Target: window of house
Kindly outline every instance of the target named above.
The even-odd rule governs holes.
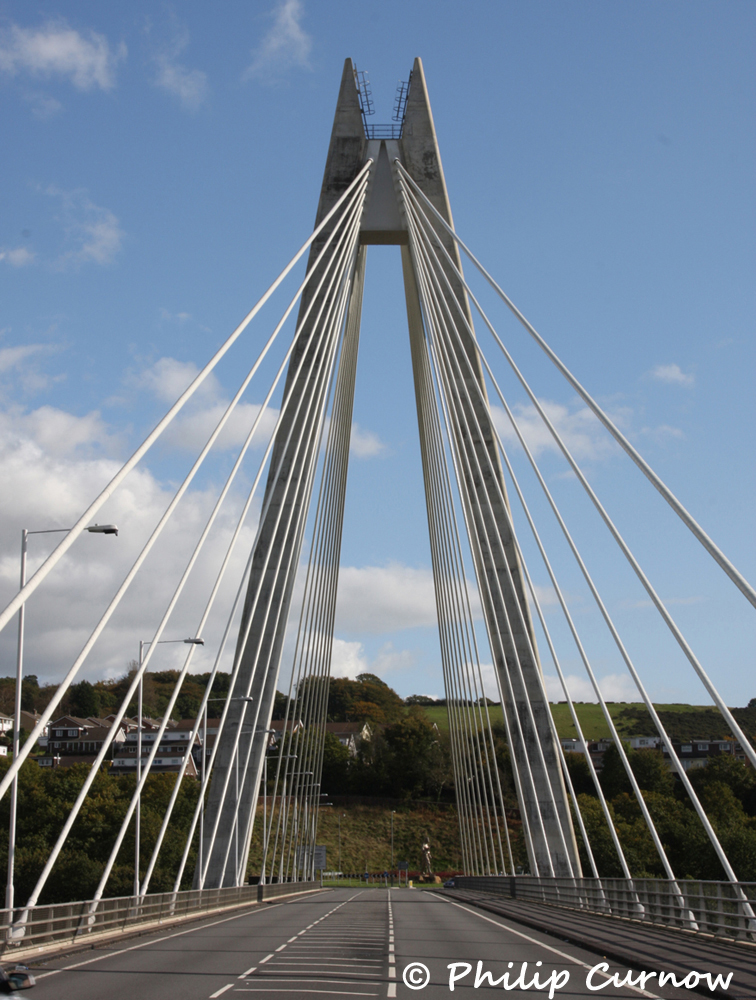
[[[709,743],[698,743],[697,746],[698,751],[708,751],[709,747]]]
[[[681,753],[692,753],[692,745],[687,744],[685,745],[681,745]]]
[[[70,737],[76,737],[80,734],[79,733],[78,729],[74,729],[72,730],[68,730],[66,734]]]

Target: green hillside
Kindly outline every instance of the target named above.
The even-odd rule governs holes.
[[[688,740],[698,737],[717,738],[726,738],[729,732],[717,709],[710,706],[698,706],[683,704],[655,704],[656,708],[664,725],[672,738]],[[647,710],[642,703],[622,703],[608,703],[608,708],[620,734],[625,737],[651,735],[656,733]],[[600,706],[592,703],[578,703],[575,707],[586,738],[596,740],[610,736],[609,729]],[[552,712],[560,738],[573,738],[576,734],[567,703],[551,704]],[[756,740],[756,708],[732,709],[736,719],[750,737]],[[446,706],[425,706],[427,717],[443,731],[448,731],[448,719]],[[492,722],[502,721],[502,708],[498,705],[488,708]]]
[[[435,871],[461,871],[461,852],[456,808],[450,804],[411,803],[378,799],[373,803],[335,796],[333,805],[320,811],[318,825],[318,843],[327,847],[327,863],[330,870],[339,870],[339,818],[341,829],[341,871],[348,873],[377,872],[387,870],[391,867],[391,815],[394,810],[394,863],[407,860],[412,871],[422,868],[422,839],[427,835],[430,841]],[[260,874],[262,814],[260,809],[252,841],[248,873]],[[513,836],[519,825],[515,822]]]

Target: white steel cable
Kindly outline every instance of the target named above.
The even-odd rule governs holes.
[[[217,833],[222,811],[226,798],[230,781],[230,766],[226,774],[221,796],[221,802],[214,822],[213,829],[210,840],[210,845],[208,849],[208,866],[209,864],[209,856],[214,844]],[[261,574],[254,602],[249,614],[244,636],[238,647],[237,656],[241,657],[246,647],[258,599],[259,599],[263,576]],[[242,728],[246,719],[247,703],[245,702],[242,707],[238,724],[237,729],[232,756],[233,760],[238,753],[238,749]],[[351,239],[351,247],[347,258],[351,253],[355,243],[357,229],[355,224]],[[254,717],[253,728],[257,727],[260,708],[259,703],[256,708]],[[278,476],[288,445],[283,449],[275,479]],[[207,864],[200,875],[200,888],[203,885],[207,870]],[[266,556],[265,563],[262,573],[264,575],[271,554],[270,550]],[[246,696],[249,696],[249,690],[253,678],[251,674],[247,687]],[[311,452],[313,437],[312,432],[308,440],[310,442],[307,447]],[[279,509],[276,521],[277,526],[280,521],[282,509]],[[305,494],[309,487],[309,482],[312,478],[311,473],[305,486]],[[230,851],[231,837],[229,837],[228,849],[226,852],[226,860]],[[300,440],[296,447],[298,452],[302,439],[302,431],[300,431]],[[289,438],[294,431],[294,423],[293,421],[289,433]],[[321,364],[328,352],[321,352]],[[252,741],[250,741],[250,747],[247,758],[248,763],[251,752]],[[266,623],[270,610],[269,604],[265,616]],[[271,499],[272,498],[268,496],[266,504],[266,511]],[[298,412],[303,398],[300,398],[297,411]],[[264,516],[261,516],[260,524],[264,523]],[[335,347],[335,341],[336,333],[333,333],[334,345]],[[280,569],[281,556],[279,558],[278,568]],[[298,544],[301,545],[301,531]],[[320,322],[320,317],[316,320],[316,324]],[[287,568],[287,572],[291,572],[291,568]],[[236,827],[236,821],[234,821],[234,830]],[[246,775],[246,763],[245,765],[245,777]],[[291,512],[288,519],[291,519]],[[276,570],[276,577],[279,571]],[[322,316],[322,307],[320,313]],[[333,321],[326,321],[330,323]]]
[[[280,366],[270,390],[263,406],[267,406],[267,403],[271,397],[288,361],[291,354],[297,342],[298,333],[309,315],[310,309],[309,305],[304,314],[299,320],[297,330],[290,346]],[[250,442],[256,426],[255,424],[252,429],[242,452],[238,459],[232,476],[234,475],[240,464],[244,454]],[[147,771],[148,774],[157,749],[158,742],[156,740],[155,744],[155,748],[150,758],[147,763]],[[328,248],[324,247],[314,265],[310,270],[314,271],[326,250]],[[205,620],[210,609],[208,608],[199,627],[199,631],[195,634],[200,634]],[[175,793],[169,805],[169,810],[172,810],[172,806],[177,794],[178,782],[175,790],[174,788]],[[352,220],[356,219],[359,215],[359,206],[356,206],[355,210],[352,214]],[[319,287],[320,288],[328,272],[328,268],[327,267],[321,279]],[[275,438],[275,431],[271,438],[270,447],[272,447],[272,444]],[[268,451],[261,465],[261,469],[262,469],[267,458]],[[112,856],[112,860],[115,861],[115,855],[117,852],[117,846]],[[162,841],[162,837],[159,837],[157,847],[159,850],[159,846]],[[125,824],[130,820],[130,813],[126,816]],[[163,824],[163,833],[167,823],[167,816]],[[182,770],[182,775],[187,762],[185,760]],[[195,724],[195,729],[197,729],[199,724],[199,715],[196,726]],[[288,404],[288,399],[282,409],[282,412]],[[247,507],[251,501],[252,494],[250,494]],[[280,424],[280,414],[277,422],[276,427]],[[255,490],[259,479],[259,475],[255,483]],[[297,371],[301,365],[301,360],[297,367]],[[256,423],[259,421],[261,414],[259,414]],[[219,581],[216,585],[216,590],[219,585]],[[293,302],[290,308],[293,308]],[[350,212],[349,208],[346,212]],[[143,890],[141,895],[144,895]],[[176,683],[180,686],[179,682]],[[230,486],[230,481],[228,485]]]
[[[283,403],[267,449],[260,466],[260,470],[247,499],[217,578],[207,607],[195,634],[201,635],[203,626],[209,614],[244,523],[263,469],[274,443],[276,432],[292,397],[288,397]],[[188,763],[188,756],[182,763],[170,801],[163,822],[144,881],[148,884],[155,864],[180,787],[180,783]],[[193,746],[200,726],[200,719],[207,703],[219,662],[217,657],[190,737],[190,745]],[[289,349],[280,366],[268,395],[262,405],[261,410],[265,409],[290,357],[297,340],[296,332]],[[235,612],[241,591],[240,588],[233,606],[232,617]],[[296,371],[300,369],[303,358],[299,358]],[[144,896],[146,888],[143,884],[140,895]],[[242,578],[241,587],[246,577],[246,571]],[[248,443],[254,432],[254,427],[249,436]],[[228,632],[228,626],[223,644]],[[244,449],[239,460],[243,457]]]
[[[188,857],[194,832],[201,817],[205,792],[211,779],[213,766],[220,743],[220,737],[224,729],[230,703],[226,700],[219,725],[219,731],[216,737],[208,765],[203,779],[200,797],[195,810],[176,881],[173,891],[178,891]],[[245,573],[240,584],[232,611],[227,624],[218,658],[216,660],[216,669],[222,650],[225,646],[229,632],[233,615],[240,599],[244,586],[245,579],[251,566],[257,540],[252,548]],[[257,477],[253,489],[257,486],[266,461],[275,441],[285,411],[293,397],[289,395],[285,400]],[[233,692],[241,663],[241,656],[238,651],[232,673],[229,694]],[[298,330],[302,327],[314,303],[325,279],[325,274],[312,299],[304,316],[298,326]],[[259,525],[264,521],[270,502],[269,496],[259,518]],[[302,400],[300,397],[292,424],[292,430],[301,406]],[[306,350],[299,359],[297,370],[301,367],[306,355]],[[199,857],[200,870],[203,869],[203,856]],[[279,472],[283,460],[282,456],[278,468]],[[322,313],[322,308],[316,322],[318,322]],[[290,430],[286,448],[292,431]],[[201,881],[205,880],[203,875]]]
[[[275,802],[281,782],[282,761],[286,761],[284,767],[283,786],[285,791],[288,784],[288,778],[291,767],[289,761],[294,758],[290,752],[296,748],[290,745],[286,747],[287,736],[289,732],[289,720],[293,704],[295,708],[295,718],[298,718],[298,709],[300,694],[299,687],[302,663],[300,656],[300,649],[303,639],[304,620],[304,603],[297,630],[293,663],[298,665],[290,673],[287,703],[282,728],[282,735],[276,769],[273,792],[273,802],[265,840],[266,852],[262,871],[272,873],[275,869],[283,821],[284,833],[281,860],[282,866],[286,848],[286,830],[288,826],[288,800],[285,795],[279,798],[279,807],[276,813]],[[364,279],[365,249],[357,259],[350,290],[347,322],[348,328],[346,337],[358,337]],[[308,591],[313,563],[311,558],[308,566],[305,595]],[[276,831],[271,852],[270,847],[274,820],[276,824]],[[292,722],[291,735],[293,735],[296,722]],[[283,749],[288,749],[289,753],[283,757]],[[292,692],[296,688],[297,696],[292,698]],[[268,868],[268,853],[272,859]],[[303,770],[300,763],[298,769]]]
[[[617,645],[665,744],[671,746],[669,739],[630,659],[580,556],[562,520],[528,449],[524,444],[523,438],[501,392],[482,351],[476,345],[478,353],[484,363],[510,419],[513,423],[520,442],[524,447],[569,543]],[[586,658],[583,656],[585,665],[599,699],[627,773],[650,833],[669,878],[674,881],[674,877],[659,837],[634,776],[608,710],[604,705],[602,696]],[[685,775],[684,785],[714,847],[728,877],[734,874],[727,858],[689,781]],[[679,903],[687,912],[687,907],[675,883]],[[497,441],[500,451],[504,453],[503,445],[497,431],[494,426]],[[475,298],[471,296],[483,318],[489,324]],[[693,916],[688,912],[688,922],[693,923]],[[454,266],[447,254],[447,259]]]
[[[701,665],[695,655],[614,524],[545,412],[535,394],[525,379],[485,314],[461,273],[457,272],[458,276],[505,357],[573,470],[623,553],[654,603],[670,630],[733,732],[752,764],[756,767],[756,752],[748,740]],[[478,354],[482,356],[481,349],[477,347]],[[442,251],[447,252],[441,243]]]
[[[134,453],[105,488],[81,516],[69,532],[6,607],[0,615],[0,632],[19,608],[31,595],[87,526],[105,502],[149,449],[234,343],[296,264],[307,249],[342,205],[359,185],[360,180],[365,177],[373,160],[368,161],[323,220],[239,325]]]
[[[143,664],[144,671],[151,652],[158,643],[187,579],[197,559],[224,500],[232,484],[269,401],[282,374],[296,342],[296,334],[278,371],[264,403],[258,414],[192,555],[152,641],[150,650]],[[101,896],[114,864],[129,822],[151,770],[152,764],[159,750],[159,745],[187,672],[194,650],[192,646],[176,684],[148,759],[143,766],[141,779],[134,793],[130,804],[93,899],[97,901]],[[207,610],[195,634],[200,635],[207,617]],[[279,325],[284,323],[295,303],[293,300]],[[238,400],[248,383],[249,377],[243,384],[234,401]]]
[[[229,417],[236,400],[231,403],[213,433],[168,506],[154,530],[74,663],[57,689],[18,755],[13,761],[0,784],[0,799],[4,796],[15,775],[35,744],[82,665],[144,562]],[[252,367],[250,377],[255,374],[283,324],[279,324],[275,332],[268,341]],[[309,280],[312,269],[301,285],[291,307]],[[89,510],[85,519],[90,517]],[[192,386],[198,384],[196,379]]]
[[[188,857],[195,829],[202,813],[205,792],[212,776],[212,769],[219,746],[229,708],[229,702],[227,699],[223,708],[218,730],[209,762],[203,780],[200,796],[194,814],[175,884],[174,891],[178,891]],[[214,668],[216,670],[228,637],[232,621],[243,592],[255,552],[255,545],[250,552],[246,569],[239,586],[232,611],[229,617]],[[289,395],[284,402],[256,479],[252,489],[252,495],[258,484],[273,445],[284,414],[293,396]],[[241,664],[241,656],[238,656],[233,668],[229,688],[229,695],[233,691]],[[208,685],[198,719],[205,707],[210,690]],[[263,520],[268,507],[266,505],[259,520]],[[305,354],[299,360],[297,370],[301,367]],[[201,855],[198,861],[201,867],[203,859]],[[202,753],[206,753],[205,747]],[[296,413],[300,412],[298,407]]]
[[[467,681],[466,699],[471,703],[471,712],[474,720],[476,703],[480,720],[471,722],[476,734],[477,756],[485,758],[485,766],[492,804],[496,799],[489,755],[489,740],[493,754],[493,741],[487,709],[485,722],[479,701],[475,697],[477,690],[474,668],[466,669],[467,663],[473,662],[480,676],[480,661],[462,560],[460,539],[450,492],[448,469],[441,439],[435,400],[431,403],[427,352],[423,342],[417,345],[418,360],[422,377],[417,389],[422,393],[425,417],[430,429],[422,432],[428,443],[422,446],[428,450],[431,499],[435,510],[443,512],[433,514],[439,523],[431,532],[431,540],[436,534],[435,547],[440,550],[437,558],[443,561],[439,568],[439,583],[444,587],[447,574],[454,582],[455,597],[453,603],[457,606],[456,619],[464,637],[463,642],[467,649],[461,652],[459,675]],[[497,767],[494,761],[494,770],[512,870],[514,866],[506,821],[506,815]],[[496,823],[496,836],[498,843],[500,864],[491,874],[506,868],[498,823]],[[447,686],[449,698],[453,702],[456,695],[451,677]],[[479,733],[482,733],[483,755],[481,751]],[[496,850],[492,839],[491,848],[495,858]],[[443,568],[451,563],[453,568],[447,571]],[[447,613],[439,608],[439,618]],[[479,693],[483,694],[482,676]]]
[[[610,832],[626,877],[630,879],[630,874],[608,807],[585,742],[583,738],[581,729],[548,629],[523,556],[516,536],[514,540],[520,561],[527,578],[553,659],[578,732]],[[496,436],[499,449],[511,477],[545,563],[585,665],[589,667],[586,656],[557,580],[554,575],[531,516],[508,456],[499,437],[495,424],[491,420],[491,425]],[[493,382],[511,420],[511,414],[494,378]],[[559,742],[552,716],[549,711],[549,719],[555,741]],[[486,365],[489,375],[493,378],[484,356],[483,360]],[[499,499],[503,503],[505,498],[501,495]],[[542,697],[547,698],[544,689]],[[481,400],[485,403],[481,392]],[[582,815],[580,821],[582,826]]]
[[[148,664],[218,513],[265,412],[266,407],[261,407],[235,464],[217,501],[159,625],[147,654],[143,659],[111,728],[109,738],[104,742],[99,755],[82,787],[66,822],[27,903],[27,907],[35,906],[41,892],[107,752],[136,687],[147,669]],[[149,757],[143,766],[141,778],[133,795],[113,850],[105,868],[103,876],[93,898],[95,902],[100,899],[137,802],[148,777],[162,737],[194,652],[193,646],[177,681]],[[222,429],[253,375],[253,370],[245,379],[198,458],[193,470],[197,469]],[[265,406],[271,397],[285,365],[284,361],[266,398]],[[281,328],[296,301],[294,297],[277,329]],[[296,341],[296,332],[287,353],[288,358]]]
[[[463,504],[462,508],[470,544],[478,553],[474,561],[481,593],[489,586],[484,574],[480,574],[477,567],[481,559],[479,538],[470,521],[473,509]],[[437,376],[439,388],[439,398],[449,440],[453,440],[452,421],[441,377]],[[535,847],[530,826],[530,818],[525,811],[522,815],[523,829],[531,858],[536,859]],[[452,448],[452,456],[457,482],[461,484],[463,480],[458,464],[461,458]],[[513,771],[520,801],[524,801],[521,784],[521,775],[514,761]],[[491,630],[488,620],[484,615],[487,634],[493,652],[499,643]],[[526,756],[526,775],[535,798],[537,798],[535,786],[529,761]],[[510,747],[513,745],[508,716],[504,713],[505,726],[507,730],[507,737]],[[519,732],[521,743],[524,739],[519,716],[515,713],[515,721]],[[507,673],[507,681],[511,702],[515,703],[514,693],[511,687],[511,680]],[[541,827],[541,832],[545,843],[545,832],[539,811],[536,818]],[[435,359],[434,346],[430,343],[430,358]],[[424,274],[420,274],[421,280],[425,288]]]
[[[557,807],[556,796],[552,785],[551,778],[540,743],[536,742],[538,756],[550,794],[560,836],[563,843],[564,853],[570,867],[572,865],[565,832],[562,827],[562,818]],[[525,697],[525,706],[530,719],[530,724],[534,733],[538,732],[533,714],[532,707],[525,682],[523,669],[516,646],[512,629],[508,614],[505,610],[506,623],[513,652],[514,662]],[[408,221],[410,225],[410,232],[415,239],[411,239],[411,244],[424,252],[427,248],[419,235],[412,215],[408,213]],[[449,373],[449,362],[447,358],[440,368],[446,387],[445,392],[451,399],[455,398],[450,390],[450,382],[454,379]],[[528,628],[525,624],[522,610],[518,601],[515,602],[521,621],[521,626],[526,640],[531,651],[531,655],[535,658],[535,652],[533,648]],[[438,301],[439,296],[432,286],[432,277],[431,284],[427,291],[428,299],[430,308],[439,309]],[[455,419],[465,425],[469,424],[466,409],[455,403],[454,410],[457,415]],[[437,341],[438,345],[445,354],[443,331],[447,325],[443,318],[437,328],[441,334]],[[491,509],[491,501],[486,492],[484,499],[487,505],[490,520],[494,525],[498,537],[498,525]],[[494,573],[495,583],[498,594],[500,606],[505,609],[505,604],[498,575]],[[430,275],[425,269],[431,267],[429,258],[421,256],[421,266],[427,282]],[[508,561],[504,559],[503,564],[510,585],[514,591],[514,586]],[[466,467],[469,467],[470,459],[466,450],[459,449],[461,453],[459,457]],[[468,494],[474,510],[476,502],[479,506],[481,502],[468,487]],[[483,474],[480,468],[478,456],[473,449],[473,458],[478,468],[477,476],[482,478]],[[487,574],[481,573],[481,583],[485,583],[485,589],[490,590]],[[468,473],[472,480],[476,478],[474,469],[468,468]],[[515,704],[514,693],[511,691],[511,703]],[[515,713],[517,717],[518,729],[520,726],[519,713]],[[508,510],[501,498],[502,509]],[[510,682],[508,671],[506,671],[508,685]],[[544,828],[544,846],[547,842]],[[448,315],[448,304],[441,302],[445,306]],[[468,437],[462,431],[462,435],[467,441]],[[529,769],[531,763],[525,757]],[[550,867],[552,863],[549,855],[548,862]],[[456,297],[452,293],[455,301],[459,307]],[[466,393],[468,389],[461,382]],[[458,436],[454,435],[453,440],[457,440]],[[524,745],[524,738],[521,733],[521,737]],[[467,483],[467,475],[463,479]],[[471,430],[468,425],[468,435]],[[542,686],[540,675],[538,679]],[[468,406],[470,405],[468,392]]]
[[[402,176],[408,180],[414,190],[431,210],[449,234],[461,248],[523,326],[604,426],[654,486],[706,550],[741,591],[750,603],[756,607],[756,590],[742,575],[661,479],[651,468],[603,410],[524,316],[471,251],[442,217],[398,160],[394,161]]]
[[[481,872],[482,862],[473,831],[475,808],[469,800],[472,790],[469,783],[469,755],[466,748],[468,733],[463,717],[462,701],[457,691],[454,650],[450,646],[450,630],[444,568],[440,561],[440,531],[436,523],[440,516],[441,504],[437,498],[438,488],[437,449],[431,450],[428,441],[439,429],[433,426],[433,412],[428,403],[428,370],[425,344],[423,336],[411,329],[411,341],[415,374],[416,396],[418,401],[421,454],[427,470],[424,476],[431,548],[434,563],[435,593],[441,650],[453,753],[455,764],[456,787],[464,857],[464,868],[469,873]]]
[[[313,851],[319,816],[320,798],[322,794],[322,769],[335,611],[349,453],[359,335],[359,324],[353,311],[348,319],[337,381],[326,456],[330,459],[327,482],[325,465],[323,479],[328,492],[323,506],[322,541],[318,546],[319,569],[314,611],[318,616],[310,618],[309,635],[316,635],[315,674],[321,681],[316,688],[316,703],[311,707],[310,726],[314,728],[310,757],[314,778],[313,789],[321,788],[320,796],[315,797],[313,790],[311,839],[308,858],[314,863]],[[357,271],[356,266],[350,294],[350,308]],[[308,647],[308,662],[313,663],[312,649]]]
[[[194,552],[158,629],[149,650],[132,682],[110,731],[111,737],[105,741],[79,794],[55,846],[51,852],[41,875],[27,903],[26,909],[35,905],[38,898],[96,775],[139,681],[146,670],[153,651],[182,589],[237,472],[243,457],[261,420],[275,387],[275,382],[255,419],[252,428]],[[166,711],[162,727],[149,759],[146,763],[141,782],[135,793],[117,842],[119,847],[141,790],[148,776],[166,724],[194,651],[193,646],[173,694],[170,708]],[[225,424],[233,409],[258,366],[259,358],[221,419],[193,468],[194,473]],[[290,304],[276,330],[276,334],[281,328],[307,281],[305,281]],[[106,876],[111,871],[117,848],[106,867]],[[285,359],[276,377],[276,384],[285,366]],[[286,353],[288,357],[296,340],[296,332],[292,344]],[[97,890],[100,895],[105,886],[103,881]],[[265,462],[264,458],[253,493]],[[170,515],[167,511],[163,519]],[[189,484],[185,481],[184,488]]]
[[[671,749],[671,741],[653,705],[590,575],[528,448],[481,349],[477,346],[477,351],[484,364],[525,451],[595,600],[665,746]],[[584,663],[600,702],[648,828],[669,878],[674,879],[660,839],[639,789],[622,744],[587,659],[583,657]],[[681,780],[699,817],[729,880],[736,883],[737,879],[715,832],[685,772],[681,768]],[[580,470],[550,421],[549,428],[576,473],[584,479]],[[503,345],[499,343],[507,359],[533,401],[538,402]],[[496,335],[475,297],[468,288],[468,292],[489,329]],[[504,450],[498,431],[494,428],[499,448],[503,454]],[[542,413],[543,420],[548,422],[548,418]]]
[[[290,709],[291,703],[291,696],[287,704],[286,716],[284,721],[283,734],[282,739],[285,739],[287,726],[288,714]],[[291,686],[293,679],[293,673],[289,685],[289,695],[291,695]],[[280,771],[280,760],[279,762],[277,776]],[[276,848],[274,847],[274,856],[276,852]],[[331,295],[330,290],[327,297]],[[344,290],[346,293],[346,285]],[[276,846],[277,848],[277,838],[276,840]],[[321,307],[321,313],[323,308]],[[279,817],[281,816],[279,812]],[[275,798],[275,791],[274,796]],[[280,822],[280,817],[279,821]]]
[[[279,826],[283,815],[284,819],[284,838],[288,837],[288,841],[285,839],[282,848],[281,862],[283,865],[284,855],[288,849],[291,854],[291,841],[290,834],[287,834],[289,818],[289,813],[293,805],[295,815],[298,815],[299,805],[300,801],[307,793],[309,786],[313,784],[312,780],[303,784],[300,780],[302,776],[308,769],[304,762],[304,758],[299,758],[300,735],[299,732],[294,734],[292,729],[292,734],[296,736],[296,743],[291,747],[291,738],[289,750],[297,751],[297,768],[294,777],[296,781],[293,785],[287,799],[283,804],[283,808],[279,810]],[[344,296],[339,312],[339,319],[337,325],[340,330],[343,317],[351,291],[350,283],[344,287]],[[289,711],[291,706],[291,701],[288,706],[282,733],[282,748],[285,741]],[[284,780],[285,784],[288,784],[288,764]],[[322,405],[322,416],[324,419],[325,413],[325,401]],[[331,364],[335,363],[335,352]],[[301,672],[301,659],[299,662],[299,669]],[[278,835],[277,833],[276,842],[276,848],[277,850]],[[313,463],[313,476],[315,471],[315,466]],[[301,633],[301,628],[298,637],[298,644]],[[293,683],[294,672],[292,672],[292,681]],[[312,685],[311,683],[309,695],[311,693]],[[308,777],[314,777],[314,774]]]
[[[525,811],[522,815],[523,833],[530,858],[535,858],[535,853],[529,817]],[[447,439],[451,437],[450,417],[447,411],[443,393],[439,393],[440,408],[442,413],[446,429]],[[513,765],[513,775],[519,801],[523,801],[523,794],[521,784],[521,777],[517,767]],[[468,520],[468,509],[463,503],[462,510],[470,544],[473,545],[473,535]],[[504,722],[509,746],[512,747],[512,738],[509,721],[507,714],[503,713]],[[457,483],[460,483],[460,474],[457,464],[456,454],[452,448],[451,458]],[[488,623],[486,620],[486,626],[490,643],[493,650],[493,638],[488,627]]]
[[[330,503],[329,496],[333,483],[333,443],[343,435],[343,416],[333,417],[339,412],[345,368],[356,356],[349,335],[354,329],[347,322],[347,333],[339,367],[333,413],[330,421],[326,456],[317,505],[315,521],[314,539],[309,562],[300,622],[300,629],[303,620],[309,620],[308,634],[317,638],[315,655],[319,660],[322,654],[323,638],[330,630],[322,622],[323,609],[321,595],[324,575],[321,570],[321,560],[324,547],[332,537],[332,529],[330,523]],[[309,642],[305,655],[312,663],[313,647]],[[323,668],[319,667],[314,676],[321,677]],[[351,422],[351,408],[346,415]],[[262,870],[266,870],[266,858]],[[265,843],[268,836],[266,827]],[[313,624],[317,616],[318,624]],[[329,590],[333,590],[332,581]],[[313,742],[317,741],[314,733]],[[334,556],[330,553],[331,562]],[[318,716],[317,710],[313,713]],[[340,541],[340,529],[338,535]]]
[[[668,861],[667,856],[657,832],[651,816],[626,756],[625,752],[605,703],[599,687],[589,663],[588,664],[587,657],[584,661],[585,666],[600,702],[606,719],[616,743],[618,751],[623,761],[627,775],[630,781],[647,825],[662,863],[669,879],[674,880],[674,874]],[[504,449],[497,431],[492,421],[492,428],[501,452]],[[579,560],[582,569],[584,564],[579,556],[579,553],[574,549],[576,556]],[[598,593],[593,586],[592,591],[596,599],[600,600]],[[615,631],[613,634],[615,637],[615,641],[621,641]],[[589,576],[586,577],[591,587],[592,583]],[[621,645],[620,652],[625,648]],[[587,569],[584,569],[584,573],[587,574]],[[479,355],[483,354],[478,350]],[[603,608],[603,602],[600,606]]]

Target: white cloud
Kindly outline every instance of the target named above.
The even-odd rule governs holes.
[[[127,384],[147,391],[158,399],[171,404],[177,399],[199,373],[199,368],[192,362],[183,362],[170,357],[163,357],[148,368],[137,374],[127,377]],[[212,372],[197,391],[212,395],[216,395],[221,390]]]
[[[355,679],[361,673],[373,673],[385,680],[385,675],[413,669],[416,664],[416,655],[409,650],[396,650],[392,643],[385,643],[371,662],[366,655],[363,644],[358,641],[348,641],[334,637],[332,651],[331,676],[335,677]]]
[[[123,43],[111,51],[107,38],[91,30],[86,38],[62,21],[49,21],[39,29],[25,28],[14,25],[0,33],[0,70],[14,76],[24,72],[36,77],[48,77],[57,76],[67,78],[77,89],[84,91],[93,89],[110,90],[115,86],[117,63],[126,56],[127,49]]]
[[[196,391],[194,395],[165,431],[161,439],[167,445],[196,453],[203,447],[226,410],[229,400],[215,376],[212,372]],[[140,390],[145,390],[162,402],[173,404],[200,371],[194,364],[165,356],[141,372],[127,377],[126,384]],[[239,402],[229,418],[215,445],[219,449],[235,450],[241,447],[260,411],[260,404]],[[268,406],[253,438],[253,446],[258,447],[268,442],[278,419],[278,409]]]
[[[169,49],[154,56],[157,69],[155,85],[176,97],[187,110],[196,111],[206,102],[208,93],[207,73],[197,69],[189,69],[176,60],[189,43],[189,36],[187,30],[182,30],[178,35]]]
[[[337,631],[378,633],[422,626],[435,625],[437,620],[432,572],[428,569],[417,569],[390,562],[387,566],[341,567],[339,573],[336,625]]]
[[[350,642],[334,637],[332,649],[331,676],[335,678],[345,678],[354,679],[360,674],[369,671],[369,665],[364,653],[363,643],[356,641]]]
[[[638,691],[629,674],[610,674],[598,679],[599,687],[606,701],[639,701]],[[598,699],[591,683],[587,677],[574,675],[567,675],[565,679],[572,700],[597,703]],[[545,675],[544,679],[547,695],[550,701],[557,702],[565,699],[564,692],[558,678],[552,675]]]
[[[385,452],[386,446],[374,432],[364,430],[357,423],[353,423],[351,428],[350,449],[351,454],[358,458],[370,458],[381,454]]]
[[[541,406],[574,457],[578,460],[597,460],[607,457],[616,450],[616,445],[591,411],[585,405],[573,410],[563,404],[547,400],[539,400]],[[558,445],[533,404],[518,403],[511,407],[527,445],[536,457],[545,451],[559,451]],[[497,406],[492,406],[491,410],[499,433],[504,443],[517,444],[517,436],[504,410]],[[613,418],[616,423],[624,422],[625,413],[614,413]]]
[[[312,38],[302,29],[301,22],[304,15],[304,5],[301,0],[279,0],[269,15],[273,18],[273,25],[258,47],[254,50],[252,62],[243,75],[242,79],[272,77],[284,70],[294,67],[309,68],[309,56],[312,45]]]
[[[191,319],[191,314],[184,312],[172,313],[162,306],[159,311],[160,318],[165,321],[173,321],[183,323]]]
[[[692,388],[695,384],[695,376],[690,373],[684,373],[677,363],[656,365],[648,374],[652,379],[659,381],[688,388]]]
[[[62,103],[55,98],[42,92],[35,91],[28,92],[23,95],[24,100],[30,105],[33,115],[40,120],[45,120],[52,117],[58,113],[63,109]]]
[[[29,265],[35,260],[36,254],[25,247],[20,247],[13,249],[4,249],[0,250],[0,261],[5,261],[13,267],[21,267]]]
[[[27,413],[19,409],[0,414],[0,475],[4,487],[0,494],[0,600],[4,606],[17,590],[20,527],[36,530],[70,526],[120,467],[118,440],[96,412],[80,417],[49,406]],[[119,538],[83,534],[27,605],[26,670],[45,680],[60,680],[79,651],[173,495],[148,469],[140,465],[99,512],[97,520],[119,524]],[[80,676],[92,678],[122,675],[137,652],[139,638],[150,639],[215,500],[214,492],[189,489],[123,603],[97,643]],[[166,638],[193,634],[238,515],[241,498],[232,494],[228,507],[224,507],[168,627]],[[203,633],[207,646],[196,651],[192,669],[209,669],[254,535],[256,514],[244,531],[215,612]],[[38,535],[29,540],[29,573],[33,572],[62,536]],[[154,669],[178,666],[187,650],[179,645],[161,647],[155,652]],[[9,628],[0,633],[0,657],[5,664],[14,660],[15,632]]]
[[[89,198],[84,190],[63,191],[51,185],[46,192],[49,196],[59,199],[61,211],[59,218],[65,230],[66,241],[70,248],[61,255],[56,262],[56,267],[63,269],[69,266],[78,266],[85,263],[110,264],[120,250],[124,234],[115,215],[108,209],[95,205]]]
[[[0,349],[0,373],[4,372],[17,367],[30,356],[34,355],[46,350],[45,345],[39,344],[31,344],[4,348]]]

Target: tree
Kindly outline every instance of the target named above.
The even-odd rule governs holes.
[[[30,674],[22,679],[22,687],[21,704],[22,710],[32,712],[36,709],[36,699],[39,693],[38,676]]]
[[[337,737],[326,731],[323,750],[323,760],[321,782],[321,788],[326,788],[328,794],[342,794],[348,791],[349,767],[351,759],[348,747],[342,744]]]
[[[100,700],[94,686],[87,679],[69,687],[69,711],[71,715],[81,718],[98,717],[100,709]]]

